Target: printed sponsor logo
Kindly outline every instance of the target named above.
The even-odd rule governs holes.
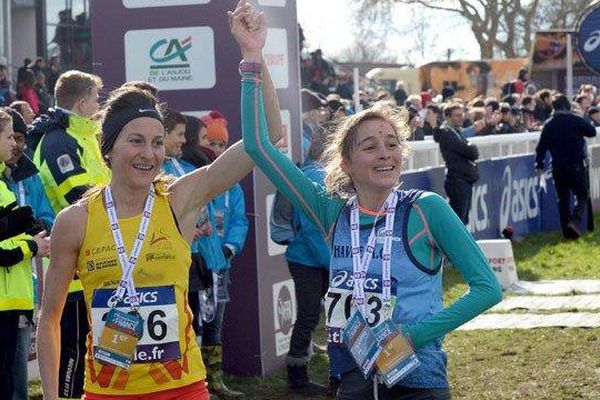
[[[275,339],[276,355],[281,356],[287,354],[291,337],[292,329],[296,319],[296,300],[294,294],[294,284],[292,279],[273,284],[273,303],[274,317]]]
[[[588,38],[584,41],[583,48],[585,52],[592,52],[596,50],[600,44],[600,30],[596,30],[591,32]]]
[[[333,247],[332,254],[333,258],[351,258],[353,253],[351,245],[334,245]],[[381,246],[374,250],[374,252],[372,248],[369,249],[372,254],[373,260],[384,259],[383,251],[383,247]],[[364,247],[362,245],[358,250],[357,254],[363,254]],[[402,240],[399,238],[393,238],[393,240]]]
[[[90,272],[104,269],[108,268],[112,268],[118,266],[118,263],[116,259],[106,259],[104,260],[91,260],[86,262],[87,270]]]
[[[330,286],[333,288],[338,288],[348,290],[352,290],[354,285],[354,281],[353,274],[349,272],[344,270],[336,271],[335,276],[331,279]],[[365,290],[370,291],[381,291],[381,279],[375,275],[366,274],[368,275],[362,275],[365,279],[364,286]],[[396,279],[392,279],[391,286],[396,287],[397,283]]]
[[[528,219],[538,217],[540,210],[538,193],[537,189],[538,185],[538,178],[534,176],[517,179],[512,179],[512,174],[510,166],[506,166],[503,174],[502,183],[502,192],[500,206],[500,228],[502,229],[508,225],[514,223],[524,221]]]
[[[86,257],[100,255],[107,252],[113,252],[116,250],[116,246],[117,245],[114,244],[110,245],[103,245],[95,247],[91,249],[87,249],[85,252]]]
[[[66,173],[74,170],[75,168],[74,164],[69,154],[63,154],[57,158],[57,164],[61,173],[65,174]]]
[[[472,205],[469,211],[469,229],[471,233],[483,231],[491,225],[487,204],[488,184],[481,184],[474,187],[472,195]]]
[[[146,254],[146,262],[161,261],[170,261],[175,260],[175,255],[171,253],[161,252],[152,252]]]
[[[128,80],[142,80],[151,83],[161,90],[183,90],[212,88],[216,80],[214,46],[214,33],[211,27],[191,27],[181,28],[129,31],[125,35],[126,73]]]

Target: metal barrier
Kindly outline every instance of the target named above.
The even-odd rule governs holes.
[[[482,136],[469,138],[469,142],[477,145],[480,155],[479,160],[484,160],[529,154],[534,154],[537,144],[539,140],[540,132],[526,132],[517,134],[509,134]],[[431,137],[425,140],[412,142],[410,144],[412,151],[407,160],[407,170],[412,172],[445,165],[439,149],[439,145]],[[591,147],[600,146],[600,135],[595,136],[597,137],[587,139],[588,147],[591,151]],[[600,133],[600,127],[597,131]]]

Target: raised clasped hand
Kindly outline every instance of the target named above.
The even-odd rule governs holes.
[[[264,13],[259,11],[246,0],[240,0],[234,11],[228,11],[228,17],[232,33],[238,44],[244,58],[248,61],[260,61],[261,53],[266,41],[267,31],[267,25]]]

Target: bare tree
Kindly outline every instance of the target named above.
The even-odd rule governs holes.
[[[510,58],[524,56],[531,50],[534,32],[539,29],[562,28],[573,28],[579,14],[591,2],[587,0],[412,0],[357,0],[358,6],[362,11],[356,14],[360,16],[374,8],[377,12],[372,16],[383,15],[391,15],[391,11],[397,4],[418,5],[428,9],[442,11],[458,15],[467,21],[479,46],[481,58],[492,58],[496,56]]]
[[[547,0],[541,2],[536,18],[535,25],[540,28],[545,29],[574,29],[580,15],[585,8],[591,4],[590,0]]]
[[[396,61],[396,55],[390,53],[386,45],[387,42],[395,30],[389,9],[389,4],[383,3],[373,3],[369,8],[363,8],[361,3],[352,5],[352,10],[353,18],[355,22],[353,30],[354,41],[350,46],[342,50],[338,55],[339,61],[366,62],[392,62]]]
[[[373,63],[377,62],[386,63],[391,63],[397,60],[393,55],[388,54],[385,48],[381,46],[370,46],[369,44],[356,40],[353,44],[341,50],[336,57],[337,61],[345,62],[368,63]]]
[[[436,50],[438,50],[436,44],[439,37],[439,31],[433,28],[435,21],[426,17],[423,8],[412,8],[408,14],[409,16],[408,20],[409,22],[403,31],[398,32],[399,37],[403,38],[408,37],[414,38],[405,50],[403,55],[409,64],[418,64],[418,60],[422,60]]]

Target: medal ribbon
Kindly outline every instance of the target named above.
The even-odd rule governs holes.
[[[117,250],[122,272],[122,277],[115,293],[109,301],[109,306],[113,307],[123,300],[126,291],[129,298],[129,302],[132,309],[137,309],[141,303],[134,284],[132,275],[142,248],[146,235],[156,195],[154,185],[151,185],[149,191],[144,207],[142,217],[135,242],[128,258],[127,256],[125,246],[121,232],[111,191],[109,185],[105,189],[104,194],[107,212],[113,237]]]
[[[353,266],[353,299],[361,312],[366,319],[366,298],[364,289],[364,285],[371,260],[374,252],[376,236],[375,232],[377,220],[382,212],[386,212],[386,216],[382,260],[382,292],[384,307],[386,313],[391,307],[391,255],[392,237],[396,207],[398,196],[396,192],[392,191],[380,209],[375,219],[362,259],[360,253],[360,239],[359,208],[356,196],[351,201],[351,210],[350,217],[351,239]]]

